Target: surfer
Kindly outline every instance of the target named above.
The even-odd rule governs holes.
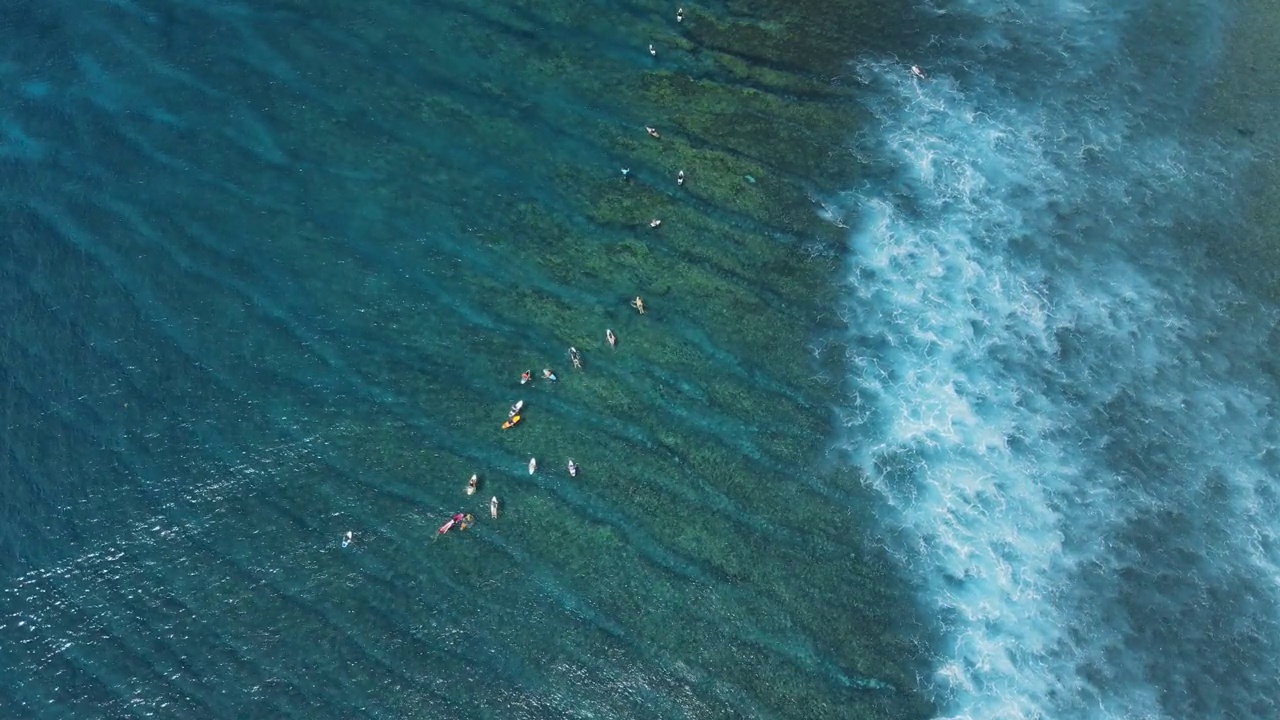
[[[569,459],[567,465],[567,469],[571,477],[576,477],[578,473],[579,467],[572,459]]]
[[[519,400],[509,409],[509,413],[508,417],[511,418],[519,414],[524,405],[523,400]]]
[[[347,531],[344,535],[342,540],[341,545],[344,548],[348,547],[353,541],[353,531]]]
[[[569,349],[568,355],[575,370],[582,370],[581,357],[579,352],[576,348],[571,346]]]
[[[475,494],[478,488],[478,474],[473,474],[470,478],[467,485],[466,494],[471,495]]]
[[[557,377],[550,368],[545,368],[542,372],[542,377],[549,381],[554,382],[559,381]]]
[[[530,371],[526,370],[521,374],[520,384],[522,385],[526,384],[530,382],[532,378]]]
[[[490,501],[489,506],[491,517],[495,519],[498,517],[499,502],[496,496],[492,496]]]
[[[616,337],[611,329],[606,329],[606,339],[609,345],[612,349],[616,349]]]
[[[645,314],[645,306],[642,297],[638,296],[630,303],[633,308],[637,309],[639,314]]]
[[[462,513],[457,513],[439,528],[435,537],[436,540],[442,535],[447,533],[456,525],[465,519],[465,515]]]

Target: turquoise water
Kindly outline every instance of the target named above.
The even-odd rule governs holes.
[[[8,718],[1010,718],[1274,718],[1280,673],[1275,311],[1243,226],[1250,170],[1270,156],[1261,130],[1206,120],[1238,8],[1231,4],[930,2],[908,8],[748,1],[685,7],[656,4],[226,1],[10,2],[1,9],[0,208],[7,232],[0,255],[0,373],[5,431],[0,437],[0,717]],[[473,527],[436,536],[454,512],[474,513]],[[547,367],[561,380],[520,386],[520,372]],[[507,407],[522,398],[524,422],[502,432]]]
[[[5,397],[0,700],[6,718],[227,717],[921,717],[928,707],[910,685],[919,646],[891,628],[916,621],[884,552],[865,545],[864,486],[825,455],[836,374],[813,357],[829,319],[841,234],[822,225],[805,193],[840,170],[809,161],[852,111],[848,93],[815,73],[725,53],[735,40],[701,8],[677,25],[673,8],[425,3],[156,2],[8,4],[0,17],[7,47],[0,192],[8,235],[1,258]],[[475,512],[476,525],[433,542],[436,528],[455,511]],[[561,382],[518,385],[521,371],[554,367]],[[523,424],[505,434],[498,427],[517,398],[527,403]],[[569,369],[567,347],[583,351],[584,370]],[[482,477],[476,497],[462,492],[472,472]],[[504,508],[496,522],[485,510],[495,494]],[[584,468],[575,480],[562,469],[571,456]],[[649,307],[642,317],[627,302],[640,294]]]

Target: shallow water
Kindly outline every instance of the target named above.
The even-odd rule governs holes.
[[[1236,17],[1228,5],[937,2],[904,8],[739,2],[689,7],[683,24],[662,4],[192,2],[10,2],[0,13],[6,94],[0,102],[0,204],[9,232],[0,258],[3,481],[0,485],[0,707],[5,717],[426,717],[1093,718],[1274,717],[1278,663],[1273,302],[1234,282],[1241,174],[1265,155],[1242,134],[1199,117]],[[437,527],[458,510],[476,513],[474,527],[433,540]],[[519,372],[550,366],[562,381],[519,386]],[[515,399],[528,404],[519,428],[498,430]],[[569,345],[585,355],[581,373],[568,368]],[[487,518],[489,496],[502,498],[502,517]]]
[[[922,717],[929,711],[911,684],[915,640],[888,631],[913,617],[882,552],[866,547],[856,514],[867,494],[846,469],[820,464],[837,378],[814,360],[813,339],[836,291],[827,286],[841,235],[825,231],[805,194],[826,170],[807,159],[829,151],[753,145],[763,120],[804,112],[807,123],[776,122],[786,144],[847,132],[817,123],[851,113],[848,92],[792,67],[771,69],[725,52],[735,37],[699,9],[677,28],[668,8],[437,3],[156,2],[10,3],[0,19],[7,45],[0,196],[9,234],[0,262],[6,323],[0,355],[5,382],[3,598],[0,602],[0,698],[5,717],[479,717]],[[432,541],[437,526],[459,509],[477,514],[475,527]],[[558,371],[559,384],[518,385],[523,369]],[[521,397],[528,405],[519,428],[499,431],[507,407]],[[570,344],[584,353],[583,372],[567,367]],[[473,471],[483,479],[476,497],[462,492]],[[504,507],[496,522],[484,510],[493,494]],[[576,480],[562,470],[570,456],[584,467]],[[644,317],[627,306],[636,294],[648,301]],[[616,352],[604,345],[606,327],[620,337]]]

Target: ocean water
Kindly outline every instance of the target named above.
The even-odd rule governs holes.
[[[901,58],[871,55],[855,61],[856,80],[877,121],[861,132],[856,146],[874,170],[864,184],[830,203],[829,216],[850,226],[847,316],[852,367],[842,452],[878,494],[884,544],[915,580],[917,598],[939,635],[923,682],[945,718],[1267,718],[1280,713],[1280,518],[1278,501],[1274,300],[1232,280],[1241,274],[1222,258],[1249,256],[1236,246],[1247,197],[1243,180],[1249,162],[1266,161],[1235,129],[1206,127],[1197,117],[1239,8],[1223,3],[934,3],[932,7],[967,32],[932,38],[926,80],[911,77]]]
[[[806,195],[829,153],[850,130],[851,95],[797,61],[770,66],[736,35],[761,24],[720,25],[707,7],[676,23],[673,6],[550,3],[65,1],[4,3],[0,159],[3,447],[0,490],[0,718],[280,718],[927,717],[929,704],[913,685],[918,642],[891,629],[914,616],[899,575],[856,518],[869,495],[849,469],[822,463],[838,378],[814,359],[815,327],[828,327],[842,233],[827,230]],[[436,528],[459,510],[476,514],[475,526],[436,539]],[[560,383],[518,384],[522,370],[557,370]],[[507,433],[499,427],[515,400],[525,400],[524,423]],[[570,370],[568,347],[582,351],[584,370]],[[482,480],[476,497],[463,493],[472,472]],[[489,497],[501,498],[502,517],[488,518]],[[649,307],[642,317],[627,304],[639,294]],[[576,479],[563,470],[570,457],[584,468]]]
[[[683,23],[666,4],[116,0],[14,2],[0,8],[0,165],[3,452],[0,485],[0,713],[4,718],[744,718],[1272,718],[1278,693],[1274,300],[1234,280],[1243,173],[1261,155],[1243,134],[1199,119],[1209,88],[1221,75],[1236,8],[1219,4],[928,2],[906,8],[746,1],[687,7]],[[436,528],[459,510],[476,514],[475,526],[437,538]],[[560,383],[518,384],[521,370],[556,369]],[[515,399],[528,404],[518,429],[498,429]],[[568,368],[567,347],[583,351],[583,371]]]

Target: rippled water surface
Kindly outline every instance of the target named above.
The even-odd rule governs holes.
[[[1273,299],[1239,282],[1246,171],[1267,157],[1256,127],[1202,120],[1242,7],[1228,4],[928,2],[908,7],[739,1],[700,6],[580,3],[16,0],[0,8],[0,208],[6,232],[0,257],[0,368],[5,431],[0,437],[0,715],[6,718],[440,718],[1275,718],[1280,669]],[[475,514],[474,525],[436,536],[456,512]],[[499,429],[515,401],[526,402],[520,426]]]
[[[0,207],[7,232],[0,258],[5,425],[0,618],[0,701],[6,717],[568,717],[921,717],[929,710],[912,685],[913,640],[886,631],[911,619],[911,601],[855,516],[867,496],[851,470],[824,460],[838,367],[814,354],[837,329],[831,309],[843,233],[817,219],[817,189],[853,175],[840,148],[858,112],[848,89],[830,80],[847,58],[788,47],[758,9],[692,8],[679,24],[671,6],[546,4],[218,2],[11,2],[0,13],[5,93],[0,109]],[[475,525],[435,540],[436,528],[456,511],[475,513]],[[548,367],[561,381],[520,386],[520,372]],[[508,406],[524,399],[523,423],[501,432]],[[580,373],[565,358],[571,345],[584,355]],[[472,472],[481,478],[477,496],[463,493]],[[575,480],[562,469],[571,457],[584,469]]]

